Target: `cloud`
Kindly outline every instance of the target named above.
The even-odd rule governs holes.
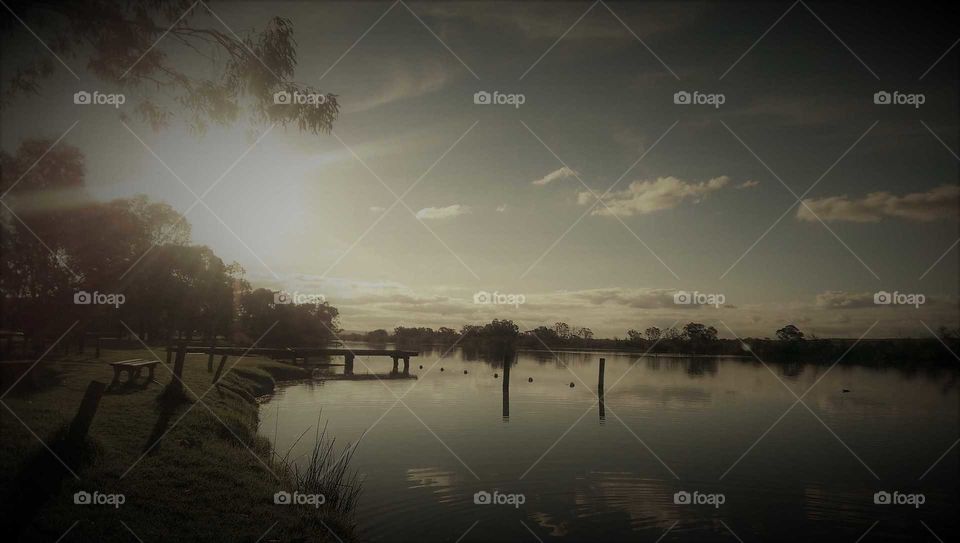
[[[543,177],[532,182],[533,185],[544,186],[552,182],[578,176],[578,173],[565,166],[550,173]]]
[[[747,180],[742,183],[735,186],[736,189],[744,189],[753,188],[758,186],[761,184],[757,181],[753,180]]]
[[[416,213],[416,217],[423,220],[446,219],[470,213],[470,207],[459,204],[455,204],[444,207],[430,207],[421,209]]]
[[[420,61],[401,62],[393,61],[370,76],[372,81],[362,87],[367,91],[351,99],[340,97],[344,113],[354,113],[366,111],[395,102],[428,94],[439,90],[446,86],[452,78],[449,67],[441,61],[424,62]]]
[[[644,181],[633,181],[626,190],[611,193],[603,199],[607,206],[598,206],[592,211],[593,215],[622,216],[642,215],[673,208],[688,199],[698,202],[709,193],[717,191],[727,186],[730,180],[727,176],[716,177],[704,182],[698,183],[687,182],[671,176]],[[588,192],[579,192],[578,203],[584,205],[593,201],[593,195]]]
[[[826,309],[857,309],[875,306],[872,293],[853,293],[842,291],[827,291],[816,295],[816,307]]]
[[[960,187],[953,185],[944,185],[927,191],[899,196],[886,192],[873,192],[860,199],[850,199],[845,195],[803,200],[806,205],[799,207],[796,218],[805,221],[817,221],[817,216],[824,221],[845,221],[863,223],[878,222],[885,218],[897,218],[914,221],[926,222],[957,217],[957,204],[960,197]]]
[[[496,209],[496,211],[501,213],[506,212],[508,208],[507,204],[500,204]]]
[[[386,210],[385,209],[384,207],[378,206],[371,206],[368,210],[374,213],[381,213]]]

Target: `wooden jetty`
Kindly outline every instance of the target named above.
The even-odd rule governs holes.
[[[321,367],[342,365],[328,362],[310,362],[310,358],[329,357],[343,357],[344,375],[354,375],[355,356],[380,356],[392,358],[392,374],[400,374],[399,361],[403,361],[402,375],[409,375],[410,358],[420,356],[418,351],[395,349],[352,349],[340,347],[336,348],[314,348],[308,347],[286,348],[250,348],[226,346],[194,346],[188,345],[179,347],[171,345],[167,347],[167,363],[169,363],[178,349],[183,349],[185,354],[208,354],[208,371],[213,371],[213,361],[216,356],[263,356],[281,360],[290,360],[292,364],[298,365],[298,360],[302,360],[302,365]]]

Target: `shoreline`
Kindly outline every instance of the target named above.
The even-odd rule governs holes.
[[[4,400],[17,415],[0,417],[4,439],[0,454],[6,531],[21,541],[54,541],[69,530],[72,539],[86,541],[130,541],[131,531],[143,541],[167,539],[196,541],[255,540],[295,540],[327,543],[357,541],[355,527],[350,515],[310,506],[275,504],[274,493],[295,491],[294,476],[279,459],[270,440],[257,434],[260,421],[260,398],[274,392],[278,381],[309,377],[305,370],[263,358],[243,358],[214,386],[204,364],[186,364],[183,379],[189,400],[172,403],[160,400],[172,374],[158,367],[154,382],[109,391],[103,395],[76,464],[65,454],[70,473],[47,450],[60,451],[58,440],[63,428],[73,419],[89,381],[109,382],[111,361],[153,357],[148,350],[104,351],[102,359],[78,356],[47,360],[37,366],[38,384],[29,389],[19,386]],[[122,497],[118,506],[76,503],[77,492]],[[47,485],[37,485],[38,472],[53,474]],[[26,507],[24,495],[39,498],[32,507]]]

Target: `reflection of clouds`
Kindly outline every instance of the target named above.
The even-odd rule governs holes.
[[[534,512],[529,515],[538,525],[548,531],[548,535],[556,537],[561,537],[567,535],[568,531],[566,521],[556,520],[553,516],[548,513],[542,512]]]
[[[458,484],[460,478],[458,474],[452,471],[443,470],[436,467],[429,467],[425,468],[409,468],[406,473],[410,489],[415,489],[422,488],[429,489],[434,496],[436,496],[439,503],[446,504],[454,503],[458,500],[457,495],[453,492],[454,486]]]
[[[702,388],[681,386],[666,386],[637,383],[619,385],[605,396],[607,402],[615,398],[620,401],[625,397],[636,400],[634,403],[652,402],[658,405],[674,404],[703,406],[712,402],[713,393]]]
[[[611,513],[618,512],[627,513],[631,529],[659,527],[665,529],[677,519],[677,509],[673,502],[674,487],[662,481],[641,478],[635,474],[627,472],[590,472],[585,480],[580,480],[575,497],[576,517],[581,519],[585,518],[602,517],[608,518]]]

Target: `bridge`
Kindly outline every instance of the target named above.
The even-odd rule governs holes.
[[[208,370],[212,370],[214,356],[263,356],[283,360],[289,360],[296,366],[301,359],[303,365],[322,366],[340,365],[322,362],[310,364],[310,358],[327,357],[344,357],[344,375],[354,375],[354,364],[356,356],[382,356],[391,358],[393,363],[392,368],[392,374],[399,374],[399,361],[403,360],[403,367],[402,374],[409,375],[410,358],[419,356],[419,351],[396,349],[370,349],[324,348],[299,347],[295,348],[250,348],[226,346],[202,346],[182,345],[178,346],[168,345],[166,353],[167,363],[170,363],[174,353],[181,349],[187,354],[208,354]]]

